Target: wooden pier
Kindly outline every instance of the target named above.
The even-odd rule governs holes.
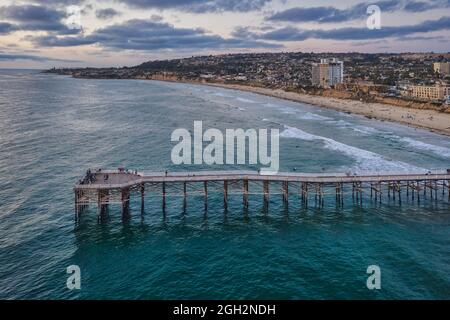
[[[89,204],[97,204],[98,218],[107,212],[109,205],[118,203],[121,207],[123,216],[128,213],[131,194],[141,196],[141,210],[144,211],[145,198],[146,194],[153,194],[160,195],[162,200],[162,208],[165,212],[167,196],[179,196],[183,198],[183,204],[185,209],[188,195],[202,195],[204,199],[205,209],[208,204],[208,194],[213,193],[221,193],[223,197],[223,206],[227,208],[229,195],[236,194],[242,195],[244,207],[249,207],[249,195],[260,195],[265,207],[269,205],[269,196],[274,195],[281,195],[284,204],[288,204],[290,197],[295,196],[300,198],[302,204],[306,206],[312,202],[316,206],[323,206],[327,195],[334,195],[336,205],[342,206],[346,195],[352,198],[353,203],[363,204],[363,195],[375,201],[382,202],[383,197],[394,200],[400,204],[404,196],[420,204],[422,199],[427,198],[436,200],[441,199],[450,202],[450,174],[449,170],[430,173],[415,173],[351,175],[342,173],[335,174],[281,173],[274,175],[265,175],[255,171],[219,171],[142,173],[137,171],[117,170],[99,170],[91,172],[74,187],[76,219]]]

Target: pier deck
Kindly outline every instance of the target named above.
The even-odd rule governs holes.
[[[323,205],[324,196],[331,193],[335,194],[337,204],[343,204],[345,194],[352,193],[352,198],[362,203],[363,193],[370,194],[371,198],[381,201],[383,195],[397,199],[401,203],[402,191],[406,191],[406,196],[419,201],[422,193],[425,198],[428,192],[430,197],[437,199],[439,194],[450,201],[450,172],[446,170],[430,173],[398,173],[353,175],[346,173],[280,173],[273,175],[265,175],[255,171],[210,171],[188,172],[158,172],[144,173],[135,171],[117,170],[103,170],[90,173],[74,187],[76,216],[90,203],[97,203],[99,216],[106,210],[109,204],[120,203],[125,214],[128,210],[131,193],[138,193],[141,197],[141,205],[143,211],[145,192],[162,195],[163,210],[165,207],[165,198],[169,195],[176,195],[184,197],[185,202],[188,195],[205,195],[205,207],[207,203],[208,192],[223,192],[225,208],[227,206],[229,194],[242,194],[244,206],[248,206],[248,195],[253,194],[263,194],[264,205],[268,204],[269,194],[283,194],[283,201],[287,204],[290,194],[296,194],[306,206],[311,194],[316,204]]]

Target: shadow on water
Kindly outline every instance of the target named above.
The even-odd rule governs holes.
[[[219,230],[232,226],[239,228],[248,225],[251,230],[251,223],[271,225],[273,227],[292,224],[313,223],[318,225],[348,223],[372,223],[378,221],[412,220],[417,218],[438,219],[444,215],[450,214],[446,201],[439,200],[423,199],[420,205],[406,197],[401,204],[392,199],[385,199],[381,202],[368,198],[361,203],[346,199],[342,205],[326,198],[323,205],[311,203],[306,205],[297,199],[290,200],[287,204],[280,200],[271,198],[267,204],[251,198],[247,207],[238,201],[230,201],[227,207],[223,206],[221,199],[213,198],[208,200],[208,205],[204,204],[202,199],[193,199],[187,203],[176,200],[167,201],[166,208],[157,205],[158,200],[155,196],[155,201],[145,204],[145,208],[142,213],[138,205],[132,204],[126,213],[122,214],[119,207],[111,206],[98,219],[95,206],[83,212],[75,223],[74,230],[76,237],[93,236],[96,241],[101,241],[102,237],[96,238],[96,231],[99,227],[103,235],[112,234],[126,230],[133,231],[131,235],[140,230],[150,234],[192,229],[198,231]],[[127,232],[120,235],[126,238]]]

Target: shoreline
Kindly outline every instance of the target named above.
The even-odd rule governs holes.
[[[366,118],[397,123],[419,129],[423,129],[446,136],[450,136],[450,114],[438,112],[434,110],[409,108],[378,103],[370,103],[353,100],[309,95],[292,92],[288,92],[280,89],[272,89],[233,84],[209,83],[174,81],[175,82],[204,85],[236,90],[254,93],[277,98],[290,101],[309,104],[313,106],[336,110],[346,113],[365,116]]]

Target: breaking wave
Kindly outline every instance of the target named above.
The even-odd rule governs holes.
[[[288,138],[294,138],[309,141],[320,141],[324,143],[324,148],[338,152],[354,159],[356,163],[352,168],[355,172],[379,172],[383,171],[400,172],[409,172],[413,171],[418,172],[424,171],[425,169],[414,166],[407,163],[390,159],[373,152],[348,145],[322,136],[314,135],[297,128],[284,125],[285,129],[280,135],[281,137]]]
[[[250,103],[257,103],[256,101],[249,99],[240,97],[236,97],[236,101],[237,100],[241,102]]]
[[[234,97],[234,96],[220,92],[218,92],[214,94],[216,96],[228,98],[230,98]]]
[[[305,112],[307,113],[301,115],[299,118],[303,120],[321,121],[329,120],[333,120],[332,118],[308,112]]]
[[[336,121],[329,121],[329,123],[337,124],[335,125],[340,128],[350,129],[356,132],[366,135],[370,135],[384,133],[384,132],[379,130],[372,127],[361,125],[357,125],[344,120],[340,120]]]
[[[439,156],[450,158],[450,148],[434,145],[419,141],[409,138],[405,137],[400,139],[400,141],[407,143],[409,146],[418,149],[432,152]]]

